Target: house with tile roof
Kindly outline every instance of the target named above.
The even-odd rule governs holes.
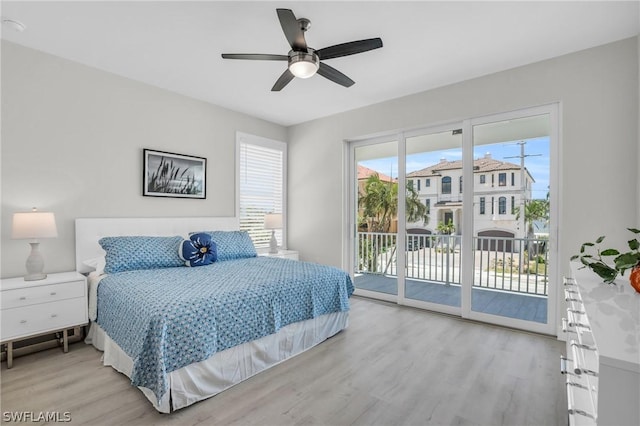
[[[523,205],[526,200],[531,200],[533,179],[527,168],[521,169],[520,165],[493,159],[488,152],[481,158],[474,160],[474,200],[473,204],[474,214],[474,236],[525,238],[526,230],[521,220],[516,219],[517,208]],[[426,205],[429,212],[430,220],[426,225],[421,223],[407,224],[407,232],[412,233],[437,233],[436,228],[439,223],[453,223],[456,236],[463,233],[462,219],[463,173],[461,160],[451,161],[442,158],[439,163],[407,174],[407,185],[411,185],[418,192],[420,200]]]

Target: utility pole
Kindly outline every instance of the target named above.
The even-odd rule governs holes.
[[[506,159],[513,158],[520,158],[520,183],[521,197],[519,205],[520,219],[520,226],[523,233],[523,237],[526,238],[528,237],[526,227],[525,215],[526,203],[526,190],[525,167],[525,158],[533,156],[540,156],[543,154],[525,154],[525,146],[527,142],[523,140],[516,143],[520,146],[520,156],[503,157]]]

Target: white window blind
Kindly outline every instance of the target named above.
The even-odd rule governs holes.
[[[248,135],[243,135],[238,138],[238,185],[239,215],[240,229],[248,231],[256,248],[268,248],[271,237],[271,230],[264,229],[264,215],[270,213],[278,213],[283,214],[283,227],[286,226],[285,209],[285,188],[286,174],[285,170],[286,158],[286,144]],[[286,247],[284,239],[286,231],[282,229],[274,231],[280,247]]]

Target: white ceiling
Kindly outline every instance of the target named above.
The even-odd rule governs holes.
[[[181,2],[158,1],[114,2],[2,1],[1,16],[19,20],[27,26],[21,34],[3,25],[2,38],[94,67],[283,125],[290,125],[523,65],[637,35],[640,27],[639,1],[615,2],[572,1],[568,2],[418,2],[374,1],[223,2],[211,1]],[[286,67],[286,62],[222,60],[220,53],[264,53],[287,54],[289,48],[276,15],[275,8],[291,8],[296,16],[311,19],[312,25],[306,36],[309,46],[317,49],[344,42],[381,36],[384,45],[382,49],[326,61],[357,82],[350,88],[344,88],[318,75],[306,80],[295,79],[282,92],[270,92],[271,87]]]

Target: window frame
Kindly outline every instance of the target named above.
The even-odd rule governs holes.
[[[240,189],[241,180],[240,176],[241,170],[241,144],[248,144],[264,148],[281,151],[282,153],[282,183],[281,194],[282,198],[281,202],[282,226],[281,235],[278,240],[280,250],[287,250],[288,245],[287,218],[287,190],[288,172],[287,167],[288,163],[287,158],[288,154],[287,150],[288,146],[285,142],[279,141],[241,132],[236,132],[236,144],[235,148],[236,152],[235,165],[235,215],[240,225],[241,217],[240,213],[241,209],[241,187]],[[262,245],[256,245],[256,249],[259,253],[268,251],[270,247]]]
[[[501,215],[506,215],[507,207],[507,200],[505,196],[501,196],[498,200],[498,214]]]
[[[485,197],[480,197],[479,200],[479,214],[481,215],[485,215],[486,213],[486,201]]]
[[[452,180],[450,176],[443,176],[441,182],[441,193],[450,195],[452,187],[451,189]],[[448,191],[445,191],[445,184],[447,184]]]
[[[503,186],[507,186],[507,176],[506,172],[502,172],[498,173],[498,186],[502,187]]]

